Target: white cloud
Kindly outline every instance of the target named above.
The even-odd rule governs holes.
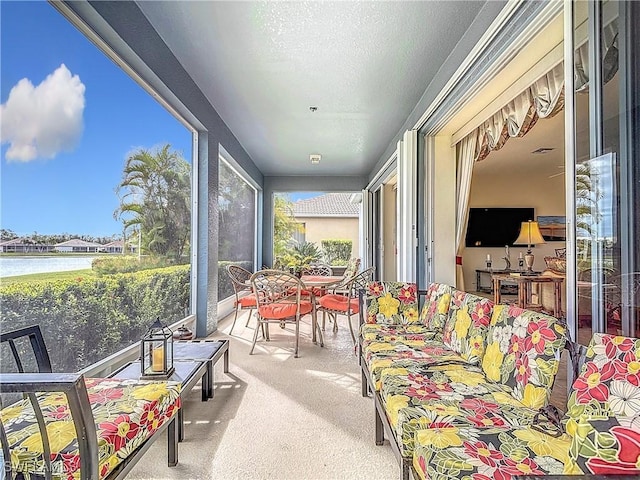
[[[27,162],[39,158],[54,158],[60,151],[72,151],[80,139],[83,129],[83,114],[85,102],[84,96],[85,86],[77,75],[72,75],[65,65],[61,64],[55,71],[47,76],[38,86],[34,86],[29,79],[23,78],[11,89],[7,102],[0,106],[0,138],[2,143],[10,143],[5,155],[7,160]]]

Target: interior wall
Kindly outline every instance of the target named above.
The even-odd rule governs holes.
[[[427,139],[428,161],[433,163],[428,168],[429,173],[427,189],[433,191],[433,209],[427,212],[427,216],[433,216],[433,234],[432,243],[429,247],[430,253],[429,257],[432,276],[434,282],[456,285],[456,169],[456,161],[455,148],[451,146],[451,138],[448,134]],[[430,222],[429,218],[420,220],[420,222],[425,221]]]
[[[474,174],[472,181],[470,199],[470,207],[534,207],[536,216],[565,216],[565,200],[564,175],[558,175],[550,178],[546,172],[528,172],[524,174],[518,171],[517,160],[514,160],[513,168],[500,170],[491,174]],[[476,290],[476,278],[475,269],[486,269],[486,255],[491,254],[494,269],[504,269],[507,263],[501,258],[505,256],[505,249],[501,247],[470,247],[464,249],[463,262],[466,290]],[[545,269],[544,256],[555,256],[555,249],[564,247],[566,242],[549,242],[532,248],[535,259],[533,270],[540,271]],[[526,253],[527,246],[514,246],[509,248],[512,268],[517,267],[517,259],[520,252]],[[483,161],[492,161],[490,155]],[[518,138],[510,140],[515,143]]]

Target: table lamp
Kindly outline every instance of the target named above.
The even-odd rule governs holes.
[[[521,274],[523,275],[536,275],[532,270],[534,262],[534,256],[531,250],[532,245],[544,244],[545,242],[540,232],[538,222],[530,220],[526,222],[522,222],[520,232],[518,238],[515,240],[514,245],[528,245],[528,250],[524,257],[526,266],[526,271]]]

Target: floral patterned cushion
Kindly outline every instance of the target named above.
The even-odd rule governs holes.
[[[404,325],[369,324],[366,323],[361,326],[361,351],[369,350],[370,343],[378,343],[393,344],[399,342],[413,341],[428,342],[439,338],[435,332],[430,331],[423,325],[416,324]]]
[[[460,355],[445,348],[440,341],[418,340],[408,339],[399,339],[394,342],[372,342],[363,346],[363,356],[376,390],[380,389],[380,381],[381,375],[384,369],[392,367],[398,362],[405,361],[417,362],[421,365],[433,364],[445,362],[458,363],[462,362],[466,363]]]
[[[488,299],[456,290],[452,296],[448,317],[444,325],[443,338],[444,344],[452,350],[460,354],[464,359],[473,364],[478,364],[483,355],[486,341],[486,336],[489,325],[494,304]]]
[[[413,454],[414,435],[417,430],[445,425],[452,426],[468,426],[477,428],[508,427],[530,424],[537,412],[514,398],[510,387],[487,381],[480,368],[467,365],[429,366],[408,366],[404,368],[397,365],[393,368],[386,368],[381,375],[380,395],[388,418],[399,442],[402,455],[407,456]]]
[[[585,473],[622,475],[627,474],[640,474],[640,339],[596,333],[592,338],[581,373],[575,381],[568,403],[567,415],[569,419],[567,423],[567,432],[573,436],[571,455]]]
[[[87,389],[98,436],[100,478],[104,478],[135,449],[141,445],[177,413],[180,407],[180,387],[179,383],[134,380],[86,378],[85,382]],[[74,425],[65,395],[60,393],[39,394],[39,403],[46,421],[51,445],[51,461],[54,478],[76,479],[80,477],[80,461],[79,448]],[[10,445],[12,467],[18,472],[23,472],[26,478],[30,475],[44,475],[45,465],[41,438],[32,406],[28,400],[23,400],[1,410],[0,414]]]
[[[525,426],[509,429],[501,428],[479,429],[474,427],[454,426],[441,426],[417,431],[415,435],[415,448],[413,456],[413,463],[418,479],[447,480],[458,478],[477,480],[509,480],[521,475],[559,475],[565,473],[582,473],[572,468],[572,462],[568,455],[568,451],[571,440],[567,434],[555,438]]]
[[[442,332],[444,324],[448,315],[452,292],[455,290],[450,286],[445,284],[431,283],[427,289],[427,293],[425,297],[425,302],[420,314],[420,323],[427,326],[432,331]]]
[[[373,282],[368,285],[368,292],[365,299],[367,306],[367,310],[366,323],[400,325],[414,324],[419,321],[418,312],[418,297],[416,284],[412,283],[396,282]]]
[[[366,323],[360,327],[360,334],[364,342],[380,341],[381,342],[390,342],[399,337],[410,337],[416,340],[420,339],[429,340],[434,338],[435,332],[430,331],[423,325],[418,324],[402,325],[372,324]]]
[[[496,305],[493,310],[491,322],[487,335],[487,344],[481,364],[484,372],[489,381],[507,385],[513,388],[513,392],[516,399],[523,401],[526,393],[532,394],[531,389],[535,391],[534,397],[529,397],[528,406],[537,409],[544,406],[548,403],[554,380],[559,367],[560,357],[566,341],[566,327],[553,317],[542,313],[522,309],[516,306]]]

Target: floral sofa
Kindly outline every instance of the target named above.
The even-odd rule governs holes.
[[[580,374],[574,383],[567,410],[557,433],[537,423],[498,427],[489,429],[458,425],[451,425],[416,431],[413,458],[414,475],[419,479],[440,479],[467,478],[473,480],[510,479],[518,475],[563,475],[584,474],[605,475],[616,478],[632,474],[636,479],[640,473],[640,364],[638,357],[640,353],[640,340],[606,334],[594,334],[587,352],[587,357]],[[479,412],[487,410],[486,406],[479,406]]]
[[[370,284],[364,295],[360,331],[360,359],[363,381],[363,394],[373,393],[376,412],[376,442],[381,445],[386,435],[402,466],[402,478],[408,478],[411,468],[418,478],[467,478],[471,480],[490,478],[509,478],[519,468],[520,474],[527,472],[526,464],[516,462],[528,458],[522,445],[516,452],[514,438],[527,437],[532,444],[544,441],[547,449],[565,452],[561,460],[550,457],[529,471],[557,472],[559,463],[571,473],[585,469],[568,461],[568,449],[556,448],[556,444],[568,445],[566,436],[554,437],[557,426],[541,413],[548,403],[563,349],[567,341],[565,324],[546,314],[506,305],[494,305],[490,300],[440,284],[431,284],[424,293],[424,306],[419,310],[416,285],[408,283],[378,282]],[[500,448],[513,454],[501,463],[497,460]],[[471,460],[474,449],[486,458]],[[493,474],[486,465],[494,465]],[[499,445],[495,439],[504,439]],[[537,430],[529,428],[534,423]]]

